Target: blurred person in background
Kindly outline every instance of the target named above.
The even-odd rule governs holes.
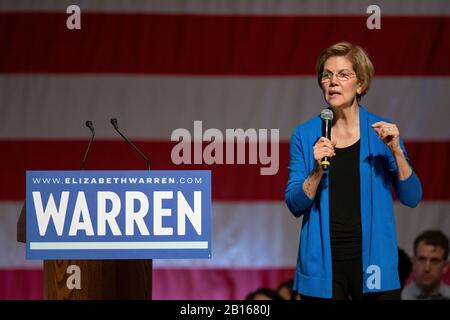
[[[278,286],[277,291],[281,298],[285,300],[297,300],[298,294],[294,291],[293,290],[293,286],[294,282],[293,279],[292,279],[282,283]]]
[[[415,240],[414,245],[414,256],[412,260],[414,280],[407,286],[403,290],[401,295],[403,300],[419,300],[423,299],[432,300],[446,300],[450,299],[450,287],[443,282],[443,277],[448,270],[449,266],[448,258],[449,250],[449,240],[447,236],[440,231],[436,230],[428,230],[419,235]]]
[[[398,247],[398,268],[400,284],[400,288],[402,291],[408,278],[412,271],[412,264],[411,259],[407,253],[402,249]]]
[[[256,290],[251,292],[246,296],[245,300],[283,300],[283,299],[275,290],[267,288],[260,288]]]

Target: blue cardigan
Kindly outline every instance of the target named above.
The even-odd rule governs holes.
[[[401,203],[410,207],[416,207],[421,200],[422,192],[420,181],[414,172],[404,181],[399,180],[396,162],[390,151],[370,125],[379,121],[388,121],[368,112],[364,107],[359,106],[360,124],[360,193],[361,205],[363,288],[363,293],[393,290],[399,288],[396,230],[391,189],[392,185]],[[314,199],[310,199],[303,190],[303,183],[315,167],[313,147],[322,132],[322,123],[319,115],[296,127],[293,133],[290,144],[289,178],[285,192],[285,200],[292,214],[297,217],[303,216],[294,285],[296,291],[306,295],[325,298],[332,298],[332,268],[329,226],[329,201],[328,174],[324,173]],[[399,141],[407,159],[403,141]],[[347,195],[351,201],[352,195]]]

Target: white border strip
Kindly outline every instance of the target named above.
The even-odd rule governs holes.
[[[30,250],[123,250],[121,249],[133,250],[138,249],[143,250],[152,249],[150,250],[165,249],[208,249],[208,241],[174,241],[172,242],[30,242]]]

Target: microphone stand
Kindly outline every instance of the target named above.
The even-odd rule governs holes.
[[[87,158],[90,151],[91,145],[93,141],[95,134],[95,132],[92,121],[87,120],[85,124],[90,130],[92,134],[88,145],[83,159],[81,165],[81,169],[84,171]]]
[[[111,120],[111,124],[112,124],[114,128],[127,143],[144,159],[147,165],[148,169],[149,171],[150,169],[150,162],[148,158],[129,140],[126,136],[122,134],[118,127],[117,119],[113,118]]]

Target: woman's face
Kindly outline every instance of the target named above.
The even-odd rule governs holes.
[[[346,57],[340,56],[333,56],[325,60],[321,81],[324,98],[330,106],[337,108],[349,107],[356,103],[356,94],[361,92],[361,86],[357,79],[355,72],[350,61]]]

